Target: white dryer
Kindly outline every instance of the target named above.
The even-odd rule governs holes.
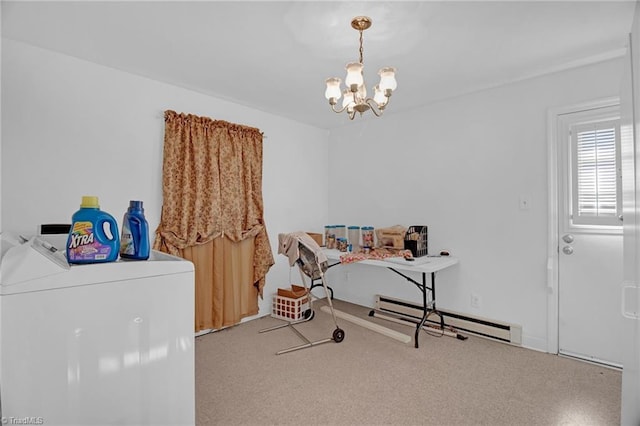
[[[3,235],[0,271],[0,409],[3,421],[10,424],[119,425],[195,424],[194,329],[194,268],[191,262],[154,251],[148,261],[127,261],[82,265],[68,265],[62,251],[39,237],[27,239]]]

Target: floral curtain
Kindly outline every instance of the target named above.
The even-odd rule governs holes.
[[[225,319],[223,324],[204,325],[204,328],[217,328],[239,322],[242,317],[257,313],[257,295],[262,296],[266,273],[274,263],[263,215],[262,180],[262,149],[263,137],[259,129],[168,110],[165,114],[165,128],[163,160],[163,201],[161,221],[156,231],[155,249],[183,257],[191,258],[196,267],[196,298],[209,298],[211,294],[222,294],[223,301],[211,300],[211,318],[227,318],[221,311],[230,307],[239,312],[234,319]],[[253,297],[254,301],[247,301],[228,303],[230,299],[238,299],[237,295],[219,291],[229,279],[235,277],[234,287],[246,286],[246,279],[250,279],[249,288],[239,288],[243,298]],[[219,265],[210,273],[201,273],[213,265]],[[223,274],[220,270],[221,265],[230,270]],[[196,300],[197,306],[209,301]],[[250,269],[238,272],[228,272],[242,269]],[[246,307],[234,309],[241,305]]]

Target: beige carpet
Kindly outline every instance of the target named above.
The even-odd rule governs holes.
[[[337,319],[346,336],[342,343],[331,342],[307,349],[280,355],[274,352],[302,343],[300,339],[289,327],[261,334],[259,330],[281,323],[277,318],[265,317],[196,338],[196,416],[198,425],[267,425],[286,424],[309,425],[615,425],[620,423],[621,372],[615,370],[471,336],[465,341],[447,337],[434,337],[422,332],[418,349],[344,320]],[[311,341],[330,337],[334,328],[331,316],[319,310],[324,301],[314,303],[315,319],[296,327]],[[411,328],[366,316],[370,309],[335,300],[336,309],[364,318],[401,332],[413,335]]]

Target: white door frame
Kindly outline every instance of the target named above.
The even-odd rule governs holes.
[[[619,105],[619,97],[610,97],[593,101],[549,109],[547,117],[547,135],[548,193],[548,206],[547,287],[548,292],[547,305],[547,352],[557,354],[559,350],[559,309],[559,294],[558,290],[559,278],[559,254],[558,250],[559,244],[558,233],[561,218],[559,213],[558,194],[559,144],[558,117],[564,114],[603,107]]]

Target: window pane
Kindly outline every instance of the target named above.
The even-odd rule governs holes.
[[[573,130],[572,135],[574,150],[574,192],[574,222],[581,224],[606,225],[620,225],[617,221],[620,206],[618,197],[619,189],[618,157],[617,152],[618,126],[617,121],[608,121],[576,125]]]
[[[615,128],[585,131],[577,133],[577,147],[578,187],[578,216],[616,216],[616,195],[617,191],[616,184],[616,167]]]

